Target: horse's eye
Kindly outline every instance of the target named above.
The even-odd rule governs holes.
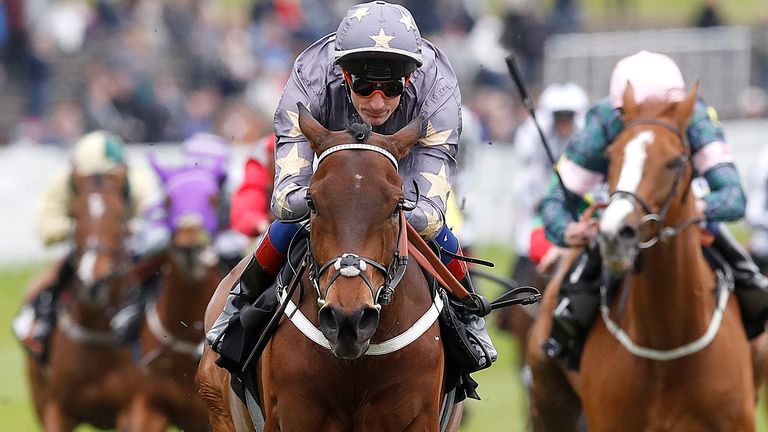
[[[316,213],[316,208],[313,199],[310,197],[312,196],[306,196],[307,205],[309,209],[312,213]]]
[[[680,157],[675,157],[675,158],[669,161],[665,164],[665,168],[668,169],[676,169],[680,167],[684,162],[684,159]]]

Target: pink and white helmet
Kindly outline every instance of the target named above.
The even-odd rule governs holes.
[[[680,70],[676,63],[666,55],[645,51],[641,51],[622,59],[615,65],[611,76],[609,92],[610,102],[615,109],[623,106],[623,97],[627,82],[631,82],[636,102],[641,103],[648,100],[661,100],[669,102],[678,102],[684,99],[685,93],[685,83]]]

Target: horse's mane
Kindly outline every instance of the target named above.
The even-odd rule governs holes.
[[[369,124],[365,123],[352,123],[346,130],[359,142],[365,141],[368,136],[371,132],[372,128]]]

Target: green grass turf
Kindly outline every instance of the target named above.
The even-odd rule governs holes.
[[[509,335],[495,330],[492,314],[488,327],[499,351],[499,360],[490,368],[474,375],[479,384],[480,401],[469,400],[466,405],[466,419],[461,432],[516,432],[527,431],[527,396],[518,374],[519,359],[517,342]],[[10,330],[10,321],[18,310],[24,288],[34,276],[44,268],[40,265],[0,268],[0,287],[4,296],[0,304],[0,339],[0,383],[0,432],[31,431],[39,430],[28,394],[22,353]],[[491,272],[501,275],[509,275],[514,255],[508,250],[497,247],[486,247],[477,251],[480,257],[494,261],[497,265]],[[768,432],[768,421],[765,404],[761,403],[758,412],[758,432]],[[479,289],[490,297],[495,297],[499,289],[490,283],[478,281]],[[79,427],[78,432],[93,431],[88,427]]]

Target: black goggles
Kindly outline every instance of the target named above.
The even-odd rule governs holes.
[[[354,93],[360,96],[367,97],[377,90],[382,92],[384,96],[390,98],[402,95],[405,88],[405,78],[401,78],[397,80],[389,81],[371,81],[361,78],[352,77],[351,88]]]

